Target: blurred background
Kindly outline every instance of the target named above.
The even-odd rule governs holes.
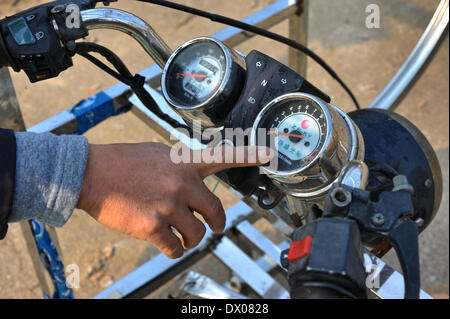
[[[338,1],[310,0],[308,46],[330,64],[353,91],[363,107],[368,106],[389,81],[410,53],[426,27],[440,1],[410,0],[344,0]],[[448,35],[436,56],[414,88],[396,110],[418,126],[431,143],[440,161],[444,179],[444,196],[438,215],[420,237],[422,287],[436,298],[448,298],[449,282],[448,160],[449,154],[449,50]],[[98,224],[82,211],[75,211],[73,216],[65,226],[57,230],[65,264],[78,264],[81,272],[81,288],[74,291],[77,298],[91,298],[157,254],[157,250],[149,244],[111,231]],[[116,83],[113,79],[80,57],[74,57],[75,66],[54,79],[31,85],[24,73],[12,73],[15,86],[27,128]],[[7,238],[0,243],[0,298],[43,298],[19,226],[12,224]],[[208,20],[157,6],[140,3],[130,0],[121,0],[113,6],[136,14],[148,22],[173,49],[191,38],[213,34],[226,26]],[[109,119],[85,134],[91,143],[109,143],[159,141],[157,135],[131,113]],[[153,63],[136,42],[121,33],[110,31],[93,31],[88,40],[107,46],[122,58],[133,72],[138,72]],[[234,18],[241,19],[276,1],[274,0],[177,0],[176,2]],[[346,111],[352,111],[353,105],[341,87],[313,61],[308,60],[307,79],[332,97],[333,103]],[[237,47],[243,53],[257,49],[287,64],[287,47],[258,36]],[[34,0],[0,0],[0,18],[48,1]],[[366,29],[366,6],[371,3],[378,4],[381,10],[381,27],[377,29]],[[226,209],[238,201],[224,189],[218,189]],[[288,24],[284,21],[270,30],[288,36]],[[390,255],[386,258],[398,268],[394,256]]]

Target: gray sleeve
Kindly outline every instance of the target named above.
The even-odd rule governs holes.
[[[16,222],[33,218],[55,227],[60,227],[69,219],[78,201],[88,154],[88,143],[86,137],[68,135],[58,136],[48,133],[38,134],[27,132],[16,132],[17,153],[16,166],[15,190],[12,213],[8,222]]]

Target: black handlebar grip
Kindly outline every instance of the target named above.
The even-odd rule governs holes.
[[[291,291],[291,298],[294,299],[353,299],[349,295],[339,291],[338,289],[332,289],[328,287],[318,285],[316,286],[313,285],[309,286],[306,285],[304,286],[293,287]]]

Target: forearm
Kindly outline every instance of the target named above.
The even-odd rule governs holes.
[[[58,227],[63,225],[70,217],[78,201],[86,165],[88,150],[88,143],[85,137],[79,136],[57,136],[48,133],[38,134],[24,132],[22,133],[15,133],[17,150],[15,187],[12,211],[8,222],[15,222],[33,218],[50,225]]]

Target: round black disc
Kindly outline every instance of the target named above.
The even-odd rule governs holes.
[[[358,126],[363,136],[365,145],[365,162],[372,163],[387,164],[400,174],[405,175],[409,183],[414,188],[413,203],[415,210],[414,219],[422,218],[423,222],[420,227],[420,232],[431,222],[438,210],[442,197],[443,188],[442,175],[438,160],[431,146],[423,134],[410,122],[405,118],[391,111],[376,109],[366,109],[349,113],[349,115]],[[375,185],[380,178],[371,172],[369,178],[369,185]]]

